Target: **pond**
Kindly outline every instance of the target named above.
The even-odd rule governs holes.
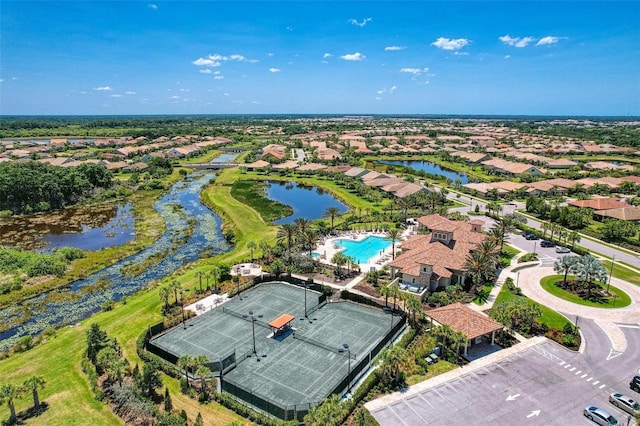
[[[294,182],[287,182],[267,181],[267,195],[269,199],[291,206],[294,210],[293,214],[284,218],[274,221],[274,224],[287,224],[292,223],[298,218],[302,217],[311,220],[321,219],[328,207],[337,207],[341,213],[347,212],[348,207],[336,199],[330,194],[325,192],[320,188],[302,185]]]
[[[96,250],[129,242],[134,236],[134,222],[130,204],[124,205],[103,205],[64,209],[30,216],[5,218],[0,220],[0,244],[12,247],[20,247],[28,250],[37,249],[41,252],[49,253],[57,248],[65,246],[79,248],[85,250]]]
[[[210,163],[225,163],[230,162],[234,160],[238,157],[239,154],[235,153],[231,154],[227,153],[228,154],[222,154],[215,158],[210,161]]]
[[[117,300],[141,290],[152,282],[161,279],[187,263],[193,262],[205,253],[211,256],[227,251],[230,247],[221,234],[221,220],[200,202],[199,195],[202,189],[212,178],[213,174],[203,174],[175,184],[167,194],[157,202],[154,207],[163,217],[166,222],[167,229],[159,239],[140,252],[118,262],[84,279],[76,281],[66,288],[54,291],[0,310],[0,323],[4,327],[0,337],[0,350],[5,350],[16,343],[19,337],[29,334],[34,335],[39,333],[49,326],[60,326],[74,324],[99,310],[102,303],[108,300]],[[149,263],[140,273],[134,275],[125,273],[128,266]]]
[[[449,179],[453,182],[456,178],[460,179],[462,185],[469,183],[469,176],[463,173],[459,173],[442,167],[434,163],[428,161],[414,160],[382,160],[376,162],[379,163],[403,166],[411,168],[418,171],[423,171],[430,174],[443,176]]]

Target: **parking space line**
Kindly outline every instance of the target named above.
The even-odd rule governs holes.
[[[591,382],[589,381],[593,380],[593,377],[589,377],[589,379],[587,379],[587,382]]]
[[[576,367],[574,367],[569,370],[569,371],[574,372],[572,371],[576,370]]]
[[[568,364],[564,365],[564,367],[565,369],[570,367],[572,365],[567,363]]]
[[[582,376],[580,377],[584,379],[588,374],[586,373],[582,375]]]
[[[599,381],[595,381],[591,384],[595,386],[596,385],[600,382]]]
[[[605,387],[607,385],[603,384],[598,388],[601,389]]]

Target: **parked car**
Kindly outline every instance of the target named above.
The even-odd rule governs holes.
[[[540,239],[535,235],[530,233],[528,233],[524,235],[525,239],[530,240],[536,240]]]
[[[612,393],[609,397],[609,402],[615,406],[623,410],[632,415],[636,415],[640,414],[640,404],[631,398],[627,396],[620,393]]]
[[[618,425],[617,419],[607,412],[607,411],[594,406],[587,406],[583,411],[584,416],[596,423],[602,426]]]
[[[557,245],[553,242],[548,240],[543,240],[540,242],[540,246],[543,247],[553,247]]]
[[[640,393],[640,375],[636,375],[631,381],[630,384],[630,388],[635,391]]]
[[[570,249],[566,247],[556,246],[555,250],[557,254],[558,253],[570,253],[571,251]]]

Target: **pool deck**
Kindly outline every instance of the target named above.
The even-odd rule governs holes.
[[[316,259],[325,264],[332,264],[330,259],[338,252],[345,249],[336,245],[336,240],[350,239],[357,242],[361,241],[370,236],[375,236],[384,238],[388,238],[387,232],[383,231],[347,231],[339,234],[338,236],[326,238],[319,241],[315,251],[321,255]],[[358,263],[362,273],[366,273],[374,268],[377,270],[381,268],[392,260],[392,248],[390,247],[376,254],[365,263]],[[401,246],[403,240],[417,233],[416,228],[412,226],[403,231],[395,245],[396,253]]]

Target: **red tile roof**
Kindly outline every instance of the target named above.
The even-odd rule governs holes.
[[[454,331],[463,333],[469,341],[489,333],[503,329],[503,325],[493,320],[485,315],[475,311],[468,307],[460,303],[456,303],[427,311],[426,314],[439,323],[451,327]]]

